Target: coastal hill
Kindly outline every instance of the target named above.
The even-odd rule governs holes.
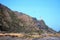
[[[52,28],[48,28],[50,27],[46,25],[43,19],[42,20],[38,20],[35,18],[23,13],[24,12],[20,12],[12,10],[6,6],[2,4],[0,4],[0,32],[9,33],[28,33],[32,34],[37,33],[37,34],[48,33],[56,33],[56,30],[55,32]]]

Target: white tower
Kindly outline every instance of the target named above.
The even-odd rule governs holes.
[[[40,20],[42,20],[42,16],[40,16]]]

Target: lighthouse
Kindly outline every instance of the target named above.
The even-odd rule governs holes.
[[[43,20],[42,17],[43,16],[40,16],[40,20]]]

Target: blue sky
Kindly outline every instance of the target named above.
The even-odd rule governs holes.
[[[1,3],[7,6],[11,9],[15,11],[23,12],[24,13],[33,17],[36,17],[39,21],[41,16],[42,18],[48,26],[57,31],[59,31],[60,29],[60,0],[0,0],[0,4]]]

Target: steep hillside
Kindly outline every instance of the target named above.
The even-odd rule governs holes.
[[[19,20],[13,11],[12,11],[7,7],[1,4],[0,5],[0,29],[1,31],[14,32],[19,28],[17,27],[21,25],[19,25]],[[18,32],[18,31],[17,30],[17,32]]]
[[[44,21],[45,20],[37,20],[36,18],[30,17],[30,16],[25,14],[21,12],[13,11],[7,7],[1,4],[0,5],[0,31],[3,32],[8,32],[21,33],[19,32],[24,33],[39,33],[37,34],[44,33],[55,33],[55,31],[47,26]]]

